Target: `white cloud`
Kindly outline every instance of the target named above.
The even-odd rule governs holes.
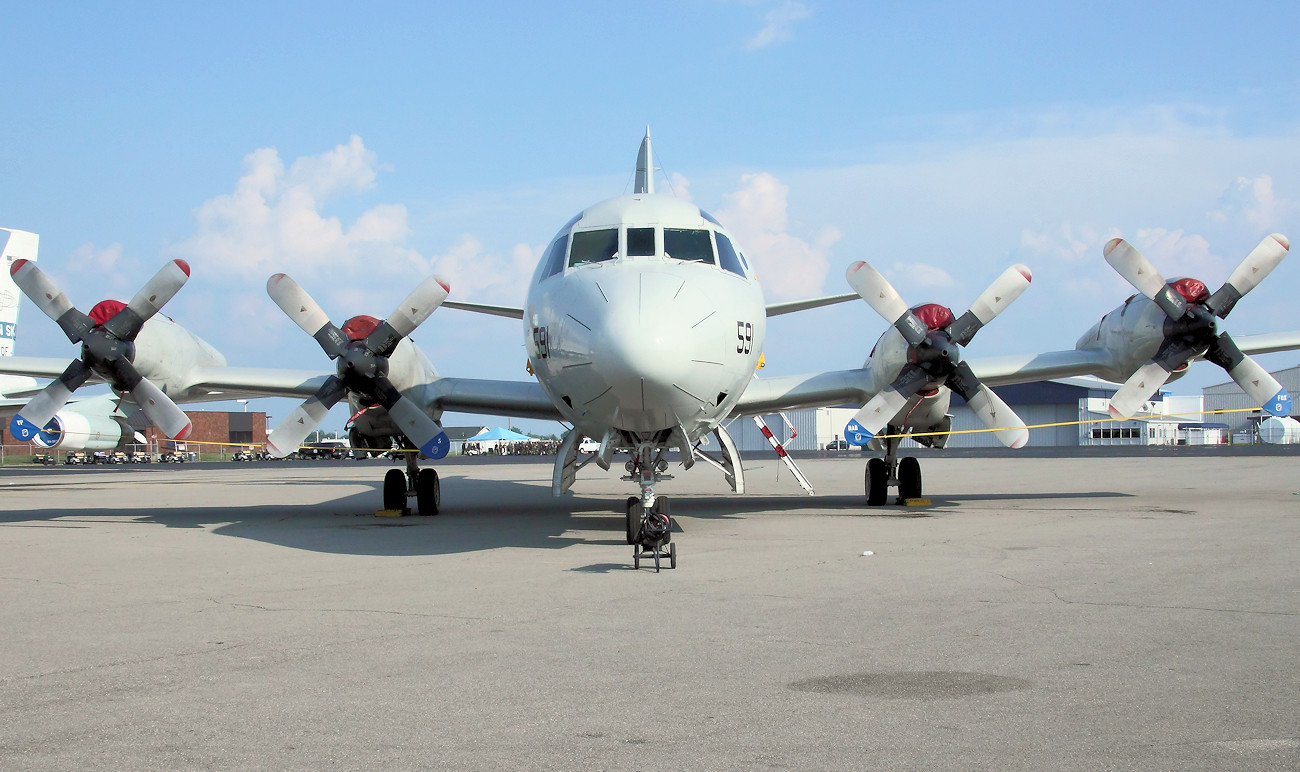
[[[1101,249],[1101,245],[1118,234],[1113,231],[1105,233],[1093,226],[1077,226],[1070,223],[1062,223],[1058,228],[1039,232],[1026,229],[1021,232],[1020,247],[1024,253],[1067,263],[1072,263],[1095,260]]]
[[[723,196],[724,202],[717,215],[731,233],[739,239],[767,292],[777,298],[804,298],[820,294],[828,272],[831,247],[841,238],[841,232],[833,226],[824,226],[808,241],[788,233],[788,187],[768,172],[741,176],[739,189]]]
[[[209,199],[195,210],[196,234],[172,248],[174,253],[215,274],[235,274],[244,280],[264,278],[277,271],[310,273],[327,277],[349,277],[357,274],[418,277],[422,261],[418,253],[404,246],[410,233],[405,205],[383,203],[362,213],[350,224],[322,212],[324,204],[343,194],[364,192],[374,186],[378,171],[376,155],[365,147],[360,137],[352,136],[348,142],[318,155],[298,158],[287,169],[275,148],[262,148],[244,158],[244,171],[232,192]]]
[[[751,51],[766,48],[789,40],[793,33],[792,28],[795,23],[809,17],[812,13],[807,6],[794,0],[786,0],[779,5],[767,11],[764,17],[764,26],[746,42],[746,48]]]
[[[85,243],[73,250],[70,254],[68,260],[68,267],[76,272],[84,272],[89,271],[106,274],[113,272],[122,256],[123,248],[120,243],[115,243],[104,249],[99,249],[90,243]]]
[[[1218,223],[1246,223],[1261,234],[1275,230],[1282,223],[1300,214],[1300,202],[1281,199],[1275,195],[1272,175],[1262,174],[1256,177],[1238,177],[1219,198],[1218,208],[1207,214]]]
[[[441,254],[432,256],[429,260],[434,273],[448,281],[453,299],[471,302],[497,302],[514,305],[522,304],[528,283],[542,248],[535,248],[523,243],[516,244],[507,256],[486,251],[480,239],[471,234],[463,234],[458,242]]]
[[[1160,227],[1140,229],[1131,243],[1146,257],[1167,280],[1177,277],[1191,277],[1201,280],[1213,291],[1227,276],[1231,269],[1223,258],[1213,252],[1207,239],[1200,234],[1186,234],[1181,230],[1169,230]]]
[[[954,281],[951,275],[942,268],[918,262],[910,263],[894,263],[887,272],[891,282],[901,287],[920,289],[942,288],[952,286]],[[928,302],[923,299],[918,298],[906,300],[912,304]]]

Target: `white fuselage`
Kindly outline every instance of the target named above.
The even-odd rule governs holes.
[[[664,196],[642,194],[619,197],[592,207],[562,229],[541,260],[529,291],[523,321],[528,358],[538,381],[560,411],[583,435],[602,440],[608,433],[619,447],[646,441],[663,443],[674,429],[692,442],[721,424],[752,378],[763,347],[766,314],[761,290],[742,254],[723,228],[692,204]]]

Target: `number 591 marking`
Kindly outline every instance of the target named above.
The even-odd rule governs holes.
[[[737,321],[738,333],[737,353],[742,354],[748,354],[752,352],[753,336],[753,327],[752,323]]]

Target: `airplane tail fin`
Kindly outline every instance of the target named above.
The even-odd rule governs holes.
[[[0,228],[0,238],[4,243],[3,251],[4,269],[0,277],[0,356],[12,356],[16,335],[17,319],[22,293],[12,279],[9,268],[14,261],[20,259],[35,261],[37,257],[39,238],[38,234],[17,230]]]
[[[634,194],[654,194],[654,171],[650,132],[649,127],[647,127],[645,136],[639,150],[634,185]]]

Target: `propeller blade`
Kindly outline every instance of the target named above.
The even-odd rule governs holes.
[[[450,442],[441,425],[428,416],[414,401],[402,395],[396,402],[386,407],[389,415],[406,436],[420,451],[425,457],[436,460],[445,457],[449,450]]]
[[[441,305],[448,295],[449,285],[438,277],[428,277],[410,293],[387,319],[373,330],[366,338],[364,344],[368,350],[380,356],[390,356],[402,338],[407,336],[422,323]]]
[[[966,346],[977,332],[1010,305],[1029,285],[1033,277],[1029,268],[1022,264],[1016,264],[1006,270],[971,304],[970,308],[949,327],[949,335],[953,342],[960,346]]]
[[[146,378],[141,378],[130,391],[132,398],[156,427],[173,440],[185,440],[192,430],[192,423],[183,411],[160,389]]]
[[[984,425],[993,431],[994,436],[1005,446],[1014,449],[1022,448],[1029,440],[1029,431],[1024,422],[996,393],[981,383],[972,397],[967,400],[968,405]]]
[[[910,345],[917,345],[927,337],[928,327],[912,312],[906,303],[892,286],[876,269],[866,262],[858,261],[849,266],[846,277],[850,285],[880,316],[888,321],[899,330]]]
[[[20,259],[13,262],[10,269],[13,280],[28,298],[40,308],[46,315],[57,323],[73,344],[80,342],[86,333],[94,326],[94,322],[87,316],[74,308],[66,296],[51,279],[32,262],[25,259]]]
[[[871,398],[853,417],[852,422],[856,422],[864,433],[869,433],[861,444],[880,432],[899,411],[903,409],[911,397],[923,387],[930,375],[916,366],[904,367],[894,382]]]
[[[449,295],[449,284],[439,277],[431,276],[420,283],[398,306],[394,312],[388,316],[386,321],[398,334],[404,337],[408,336],[436,310]]]
[[[1226,318],[1236,303],[1262,281],[1281,261],[1289,252],[1289,241],[1284,235],[1276,233],[1265,237],[1232,273],[1226,283],[1213,294],[1206,304],[1220,318]]]
[[[1029,437],[1028,430],[1022,419],[995,393],[979,381],[967,363],[963,361],[958,363],[953,372],[944,383],[964,399],[986,427],[993,430],[998,440],[1009,448],[1020,448],[1026,444]]]
[[[10,423],[10,431],[13,437],[22,441],[31,441],[67,402],[74,391],[88,379],[93,371],[79,359],[72,361],[62,374],[48,385],[14,416]]]
[[[297,325],[316,340],[331,359],[336,359],[346,351],[349,340],[330,320],[326,314],[304,289],[286,274],[281,273],[271,276],[267,283],[267,291],[272,300]]]
[[[189,265],[185,261],[177,259],[169,262],[149,280],[141,290],[136,293],[127,306],[104,324],[104,329],[120,340],[134,340],[144,322],[158,312],[179,290],[188,280],[190,273]]]
[[[1107,243],[1104,250],[1105,259],[1117,272],[1144,295],[1158,304],[1172,320],[1181,319],[1187,308],[1187,301],[1171,287],[1148,260],[1125,240],[1117,238]]]
[[[1242,353],[1228,333],[1223,333],[1207,350],[1206,359],[1224,368],[1232,379],[1257,404],[1265,411],[1278,418],[1291,415],[1291,401],[1289,395],[1277,380],[1253,359]]]
[[[268,452],[272,457],[283,458],[296,451],[306,438],[324,419],[332,407],[342,398],[346,390],[341,380],[336,376],[330,376],[322,385],[320,389],[296,408],[268,436],[266,444]]]
[[[1153,359],[1134,372],[1118,391],[1112,396],[1108,410],[1113,418],[1127,418],[1137,413],[1139,408],[1168,380],[1171,371]]]

